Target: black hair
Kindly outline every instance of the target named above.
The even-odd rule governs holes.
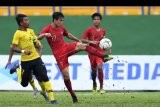
[[[64,17],[63,13],[59,12],[54,12],[52,15],[53,22],[55,18],[57,20],[60,18],[64,18]]]
[[[92,16],[92,20],[95,20],[93,19],[97,16],[98,18],[99,16],[102,21],[102,15],[99,13],[95,13],[93,14],[92,14],[91,18]]]
[[[17,24],[20,25],[20,22],[24,20],[22,19],[25,17],[27,17],[27,15],[21,14],[17,14],[16,17]]]

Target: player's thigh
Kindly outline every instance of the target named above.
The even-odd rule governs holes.
[[[36,60],[34,64],[33,72],[34,74],[37,78],[39,82],[41,81],[45,81],[43,82],[49,81],[49,79],[47,75],[47,70],[41,58],[40,58],[36,59]]]
[[[102,58],[96,57],[97,68],[100,69],[102,69],[103,65],[103,61]]]
[[[28,83],[30,80],[32,74],[31,71],[32,67],[31,63],[33,62],[21,62],[21,65],[22,69],[21,70],[22,74],[20,75],[22,75],[22,79],[21,83],[26,86],[27,84],[28,86]]]
[[[81,51],[86,49],[87,44],[81,43],[82,42],[77,42],[75,49],[77,51]]]
[[[69,68],[68,56],[64,56],[60,59],[58,59],[56,60],[59,68],[61,72],[65,71],[64,68],[65,70],[68,66]]]

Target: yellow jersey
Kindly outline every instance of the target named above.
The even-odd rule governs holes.
[[[40,41],[38,41],[37,39],[37,37],[32,29],[28,28],[27,27],[27,31],[17,30],[14,35],[12,42],[12,46],[14,44],[18,45],[18,47],[22,50],[30,50],[32,53],[29,55],[27,55],[23,53],[19,54],[21,55],[21,61],[28,61],[33,60],[41,56],[39,54],[37,51],[34,46],[33,40],[35,39],[37,40],[39,44],[40,45],[41,45]]]

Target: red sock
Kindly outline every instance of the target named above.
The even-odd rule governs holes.
[[[103,77],[104,77],[102,69],[98,69],[98,77],[100,84],[100,89],[104,88],[103,87]]]
[[[102,58],[104,55],[105,54],[100,53],[97,49],[91,46],[86,46],[86,49],[85,50],[90,53],[97,56]]]
[[[64,82],[67,88],[71,95],[71,96],[75,96],[75,94],[73,90],[72,91],[72,87],[70,79],[68,80],[64,80]]]

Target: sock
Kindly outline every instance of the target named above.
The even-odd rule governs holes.
[[[91,46],[86,46],[86,49],[84,49],[88,52],[101,58],[103,58],[104,54],[100,53],[97,49]]]
[[[49,97],[50,101],[51,101],[55,100],[54,95],[54,91],[53,93],[52,87],[50,81],[46,81],[48,82],[43,82],[47,93]]]
[[[100,89],[103,89],[103,79],[104,75],[103,74],[103,70],[102,69],[98,69],[98,77],[100,84]]]
[[[96,90],[96,86],[97,88],[96,83],[96,72],[92,72],[91,75],[92,75],[93,85],[93,89]]]
[[[29,83],[30,83],[31,87],[32,85],[33,90],[37,88],[36,87],[35,85],[33,75],[32,78]]]
[[[70,79],[66,79],[68,80],[64,80],[65,85],[67,88],[71,95],[71,96],[75,96],[75,94],[73,90],[72,91],[72,87]]]
[[[21,83],[22,79],[22,73],[20,68],[17,68],[16,70],[18,78],[18,82]]]
[[[42,92],[42,93],[46,93],[46,90],[43,82],[38,82],[41,88]]]

